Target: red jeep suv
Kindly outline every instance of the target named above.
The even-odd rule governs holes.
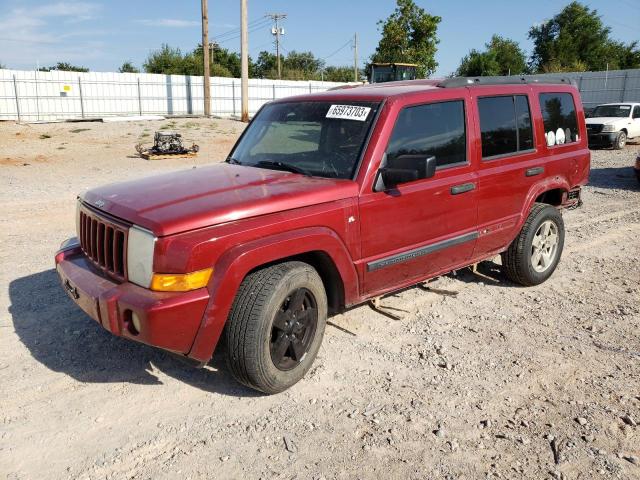
[[[584,116],[578,90],[564,80],[546,83],[523,80],[453,78],[440,82],[429,80],[386,83],[282,99],[265,105],[242,134],[225,163],[96,188],[79,197],[77,204],[77,236],[65,242],[54,258],[62,284],[81,309],[114,334],[171,351],[204,365],[222,337],[230,370],[240,382],[266,393],[280,392],[298,382],[312,365],[323,337],[327,316],[381,295],[502,254],[503,271],[510,280],[521,285],[538,285],[550,276],[560,260],[565,234],[561,209],[580,203],[580,187],[587,182],[590,162]]]

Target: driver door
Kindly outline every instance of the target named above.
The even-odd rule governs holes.
[[[402,155],[432,155],[436,157],[437,168],[434,176],[399,184],[392,188],[379,188],[380,181],[374,182],[373,191],[361,194],[359,208],[361,224],[362,262],[365,295],[371,296],[394,287],[399,288],[463,264],[471,258],[477,238],[477,212],[478,184],[472,163],[474,147],[469,140],[470,125],[466,113],[469,109],[465,98],[454,98],[407,106],[399,110],[395,124],[388,141],[385,153],[387,160]]]

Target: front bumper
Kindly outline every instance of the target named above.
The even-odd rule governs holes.
[[[615,142],[618,136],[618,132],[611,132],[613,133],[608,133],[588,134],[588,140],[589,146],[612,146]]]
[[[86,313],[113,334],[181,354],[187,354],[192,345],[209,301],[209,294],[207,288],[181,293],[151,291],[128,282],[118,283],[94,267],[75,243],[66,242],[55,257],[56,268],[63,286],[74,302]],[[134,312],[139,318],[139,329],[133,327],[132,318]]]

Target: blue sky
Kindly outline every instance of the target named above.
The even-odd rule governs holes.
[[[190,51],[200,40],[200,1],[138,0],[86,0],[80,1],[0,0],[0,63],[14,69],[30,69],[63,61],[85,66],[95,71],[114,71],[127,59],[140,66],[149,52],[164,43]],[[269,24],[262,19],[267,12],[281,12],[289,15],[283,24],[286,31],[283,41],[284,52],[292,50],[309,50],[320,57],[326,57],[327,64],[343,65],[352,64],[353,55],[349,42],[355,31],[359,36],[361,65],[375,50],[380,35],[375,22],[386,17],[394,10],[395,0],[324,0],[320,2],[300,0],[249,0],[250,54],[255,57],[259,51],[274,48]],[[541,22],[559,12],[568,1],[540,0],[526,2],[510,0],[489,0],[469,2],[446,0],[415,0],[430,13],[443,17],[438,32],[440,42],[436,59],[439,65],[436,75],[446,75],[455,70],[460,60],[472,48],[481,47],[495,32],[518,41],[528,53],[532,47],[526,33],[532,25]],[[613,38],[627,42],[640,39],[640,0],[597,0],[583,2],[599,11],[605,23],[611,27]],[[209,0],[210,35],[217,38],[223,47],[239,50],[239,38],[233,31],[239,27],[239,0]]]

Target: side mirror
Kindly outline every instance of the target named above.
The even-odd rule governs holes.
[[[434,176],[436,171],[436,157],[422,154],[405,154],[387,160],[386,165],[379,170],[380,179],[382,180],[383,185],[379,185],[380,182],[376,182],[376,191],[393,188],[400,184],[422,179],[430,178]]]
[[[384,184],[388,188],[394,187],[399,184],[411,182],[419,179],[418,171],[413,169],[404,169],[390,168],[386,167],[381,170],[381,174]]]

